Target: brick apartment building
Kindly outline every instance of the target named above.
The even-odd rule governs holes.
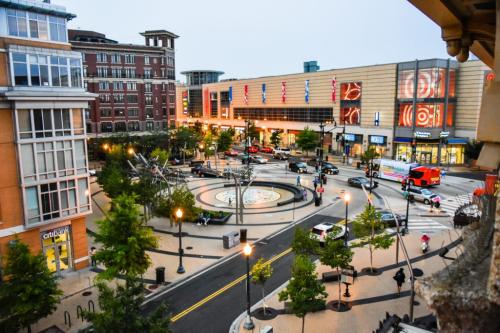
[[[86,119],[88,133],[90,138],[94,138],[119,133],[128,132],[132,134],[143,134],[147,132],[167,130],[169,123],[175,124],[175,40],[179,36],[164,30],[147,31],[140,34],[145,37],[145,45],[124,44],[107,38],[104,34],[91,31],[77,30],[69,30],[69,38],[73,51],[81,52],[83,56],[84,83],[87,90],[98,95],[98,99],[91,103]]]
[[[85,91],[83,80],[82,58],[81,53],[72,51],[67,36],[66,22],[76,16],[67,12],[64,7],[52,4],[48,1],[22,0],[0,1],[0,155],[2,159],[0,166],[0,258],[5,255],[7,244],[17,238],[28,244],[33,252],[43,251],[46,257],[48,269],[60,273],[88,266],[88,251],[85,218],[91,211],[84,111],[96,96]]]

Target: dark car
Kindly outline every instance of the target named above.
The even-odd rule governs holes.
[[[198,174],[201,169],[204,168],[203,164],[198,164],[194,165],[191,169],[191,173],[196,174]]]
[[[182,165],[183,163],[183,159],[179,158],[173,158],[169,160],[169,164],[172,165]]]
[[[200,160],[191,160],[189,164],[190,167],[195,167],[199,165],[203,165],[204,163],[204,161]]]
[[[362,188],[362,184],[363,185],[365,189],[370,189],[370,180],[364,177],[350,177],[352,178],[348,178],[348,185],[355,187]],[[378,182],[374,181],[373,180],[371,188],[373,188],[371,189],[378,187]]]
[[[289,163],[289,170],[292,172],[303,173],[307,173],[307,164],[304,162],[293,162]]]
[[[197,173],[199,177],[214,178],[223,177],[223,174],[220,172],[216,170],[209,168],[203,167],[199,169]]]
[[[315,157],[310,159],[306,162],[307,164],[307,165],[315,167],[318,163],[319,165],[319,159]]]
[[[381,219],[383,223],[390,227],[396,227],[396,221],[395,217],[396,217],[400,225],[401,226],[406,220],[406,216],[397,214],[393,214],[391,211],[385,210],[383,210],[379,212],[381,215]]]
[[[339,173],[339,169],[331,163],[327,162],[323,162],[322,171],[323,173],[327,174],[338,175]]]
[[[274,153],[273,156],[274,159],[283,160],[287,160],[289,157],[289,155],[282,153],[281,153],[277,152],[279,153]]]

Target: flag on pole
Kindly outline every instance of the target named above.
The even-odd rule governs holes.
[[[248,85],[244,85],[244,103],[247,104],[248,104]]]
[[[305,102],[308,103],[309,103],[309,80],[305,80]]]
[[[265,104],[266,102],[266,85],[264,82],[262,85],[262,103]]]
[[[286,101],[286,82],[284,81],[282,81],[281,91],[281,95],[282,103],[285,103]]]
[[[332,91],[331,96],[332,102],[336,103],[336,78],[335,76],[332,80]]]
[[[233,90],[231,85],[229,88],[228,95],[229,103],[232,104],[233,98]]]

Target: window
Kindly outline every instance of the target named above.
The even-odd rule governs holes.
[[[162,68],[161,71],[161,77],[164,78],[166,77],[166,69]]]
[[[144,84],[145,92],[147,93],[151,93],[152,91],[152,84],[150,83],[146,83]]]
[[[360,108],[356,107],[341,107],[340,112],[340,124],[355,125],[361,124],[360,123]]]
[[[27,55],[25,54],[17,53],[13,53],[12,55],[14,71],[14,81],[15,85],[28,86],[29,84],[28,76],[27,59]]]
[[[26,181],[36,181],[35,158],[32,144],[25,144],[21,146],[21,151],[22,171],[23,179]]]
[[[148,107],[148,109],[147,107],[145,111],[146,117],[147,118],[153,118],[154,114],[153,113],[153,108]]]
[[[438,128],[443,126],[444,112],[444,103],[417,103],[416,106],[417,110],[415,115],[413,115],[413,103],[400,103],[399,105],[398,126],[405,127],[412,127],[413,121],[413,116],[415,116],[416,127],[433,128]],[[447,126],[453,126],[454,103],[449,103],[447,112],[446,113],[446,118]]]
[[[57,161],[58,175],[60,177],[69,176],[74,174],[72,152],[73,154],[71,141],[57,141],[56,144]]]
[[[355,125],[359,125],[361,116],[361,104],[362,82],[348,82],[346,83],[341,83],[340,102],[340,124]]]
[[[53,142],[48,142],[44,143],[36,143],[36,150],[38,170],[38,174],[41,180],[56,178],[57,174],[56,163],[56,155]],[[24,159],[22,163],[25,163]],[[24,180],[26,181],[26,177]]]
[[[31,117],[30,115],[31,111],[29,110],[18,110],[17,113],[17,117],[19,132],[19,136],[21,139],[32,138],[32,132]]]
[[[125,115],[125,110],[122,108],[115,108],[114,111],[115,117],[124,117]]]
[[[119,81],[115,81],[114,83],[113,81],[113,90],[123,90],[123,82]]]
[[[130,103],[137,103],[138,101],[138,96],[136,95],[127,95],[127,102]]]
[[[333,110],[331,107],[317,108],[300,108],[234,108],[234,117],[236,120],[239,116],[244,119],[276,121],[282,120],[306,122],[320,122],[333,121]]]
[[[169,103],[171,104],[175,104],[175,95],[169,95]],[[213,103],[212,104],[216,103],[214,104],[217,105],[217,101],[216,100],[211,102],[215,102]],[[217,108],[216,106],[215,108]]]
[[[154,122],[150,121],[146,122],[146,130],[149,131],[153,131],[154,129]]]
[[[52,128],[51,109],[45,109],[43,110],[33,110],[33,114],[35,131],[35,136],[38,138],[49,137],[53,137]]]
[[[25,189],[25,196],[27,216],[27,223],[30,224],[38,222],[40,222],[40,214],[38,202],[38,190],[36,186],[32,187],[29,187]]]
[[[99,84],[99,90],[109,90],[109,82],[105,81],[100,81]]]
[[[139,122],[135,121],[131,122],[128,122],[128,131],[140,131]]]
[[[11,36],[28,37],[28,31],[26,17],[26,12],[17,10],[12,10],[8,9],[7,14],[9,34]]]
[[[110,94],[100,94],[99,97],[99,101],[102,103],[109,103],[110,101]]]
[[[148,56],[144,56],[144,63],[145,65],[149,65],[150,63],[150,57]]]
[[[146,95],[145,97],[145,101],[146,105],[153,105],[153,103],[152,96],[150,95]]]
[[[54,121],[55,135],[58,136],[64,136],[71,135],[70,109],[55,109],[54,112]]]
[[[70,57],[70,66],[71,82],[71,86],[74,87],[82,87],[82,72],[81,61],[78,59],[71,59]]]
[[[100,77],[107,77],[108,75],[108,68],[106,67],[97,67],[97,76]]]
[[[112,110],[108,108],[101,108],[100,111],[100,116],[103,117],[111,117],[112,115]]]
[[[115,122],[115,132],[126,132],[127,129],[126,124],[125,122]]]
[[[127,82],[126,87],[127,85],[127,91],[136,91],[137,89],[137,83],[133,82]]]
[[[51,66],[52,86],[60,86],[65,87],[69,86],[68,63],[68,58],[64,57],[52,56],[50,58]]]
[[[167,78],[173,80],[175,80],[175,71],[172,69],[168,69],[167,72]]]
[[[121,63],[121,58],[120,54],[119,54],[116,53],[111,55],[111,63]]]
[[[78,193],[80,209],[81,212],[89,211],[90,209],[90,195],[88,187],[88,180],[85,178],[80,178],[82,179],[78,179]]]
[[[107,62],[107,54],[105,53],[97,53],[97,62],[102,62],[100,63],[105,62],[103,63]]]
[[[40,185],[41,201],[42,215],[43,213],[42,220],[48,220],[57,218],[60,216],[59,209],[58,191],[57,182],[52,183]]]
[[[144,69],[144,78],[146,79],[150,79],[151,77],[151,69]]]
[[[118,93],[113,95],[113,101],[116,103],[123,103],[124,101],[124,94],[120,93]]]
[[[113,130],[113,123],[109,122],[102,122],[101,125],[101,132],[105,133],[108,132],[112,132]]]
[[[73,130],[74,135],[81,135],[85,134],[84,123],[84,114],[81,109],[72,109]]]
[[[170,105],[169,111],[169,115],[171,116],[175,116],[176,112],[175,111],[175,107],[171,106]]]
[[[139,110],[135,108],[132,108],[127,110],[128,116],[129,117],[138,117],[139,115]]]
[[[44,138],[56,136],[58,137],[74,135],[84,135],[83,120],[83,114],[82,109],[52,109],[36,109],[32,110],[20,109],[16,111],[17,115],[17,120],[19,131],[19,139],[27,139],[32,138],[34,133],[36,138]],[[71,124],[71,112],[73,121]]]
[[[30,34],[31,38],[37,38],[47,40],[48,38],[47,16],[45,15],[34,13],[29,13],[29,22]]]
[[[113,78],[121,78],[122,76],[122,69],[120,68],[116,68],[116,67],[111,69],[111,73]]]
[[[135,55],[131,54],[126,54],[125,57],[125,63],[130,64],[134,64],[135,62]]]
[[[61,210],[62,216],[72,215],[77,213],[76,202],[76,189],[75,180],[70,180],[66,181],[62,181],[59,183],[60,189],[60,196],[61,202],[60,200]]]
[[[135,68],[125,68],[125,77],[128,78],[135,78],[136,76]]]
[[[49,16],[50,30],[50,39],[53,41],[67,42],[67,38],[66,19],[57,17]]]

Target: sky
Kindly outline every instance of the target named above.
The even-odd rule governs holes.
[[[180,36],[176,41],[176,64],[177,78],[184,83],[185,77],[180,72],[186,70],[203,69],[220,70],[226,73],[221,79],[234,78],[246,78],[303,72],[303,61],[317,60],[321,70],[434,58],[448,58],[439,27],[406,0],[210,0],[51,0],[55,4],[66,6],[68,11],[78,16],[69,23],[69,28],[98,31],[122,43],[144,44],[143,37],[138,33],[147,30],[165,29]]]

